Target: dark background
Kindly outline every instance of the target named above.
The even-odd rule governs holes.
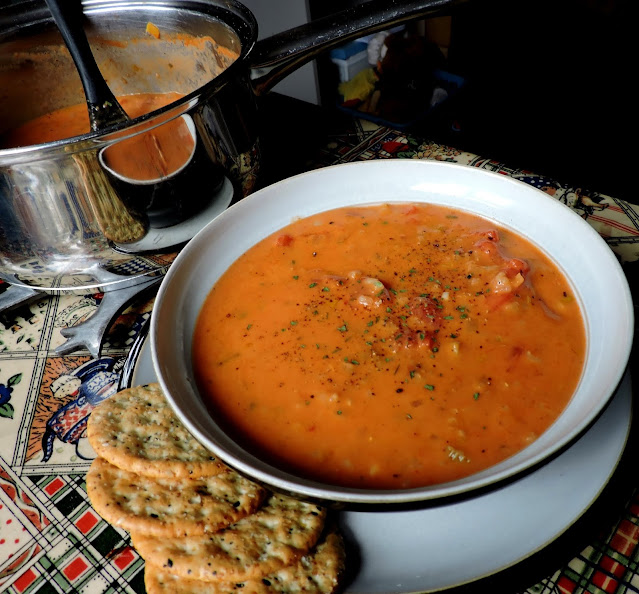
[[[469,83],[465,93],[460,94],[458,107],[461,126],[460,141],[482,154],[571,183],[582,184],[596,191],[635,201],[634,176],[630,160],[636,150],[635,82],[633,72],[634,38],[628,2],[589,2],[585,0],[543,0],[535,2],[509,2],[494,0],[488,2],[473,2],[454,19],[450,66],[466,75]]]
[[[465,77],[466,85],[445,107],[415,126],[414,131],[428,138],[501,161],[508,165],[547,175],[559,181],[637,203],[634,181],[635,128],[635,33],[629,0],[470,0],[453,12],[447,70]],[[337,9],[334,0],[318,0],[311,3],[312,18]],[[321,84],[332,84],[322,77]],[[325,105],[326,92],[324,88],[322,98]],[[326,64],[319,63],[320,73]]]

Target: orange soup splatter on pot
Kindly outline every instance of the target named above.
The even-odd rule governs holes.
[[[452,481],[494,465],[529,445],[559,416],[577,386],[585,359],[585,332],[579,304],[568,281],[553,263],[529,241],[474,215],[434,205],[397,204],[336,209],[297,221],[249,249],[221,277],[206,300],[197,323],[193,343],[193,363],[198,385],[218,422],[261,458],[313,479],[342,486],[390,489],[410,488]]]

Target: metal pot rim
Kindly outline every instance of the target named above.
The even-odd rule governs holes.
[[[165,0],[134,0],[127,2],[120,0],[82,0],[84,13],[89,15],[106,12],[117,12],[121,9],[134,11],[139,8],[146,10],[156,8],[163,10],[178,8],[209,15],[218,20],[235,33],[240,41],[241,50],[237,59],[213,79],[179,99],[161,108],[140,116],[122,124],[72,137],[40,144],[0,149],[0,166],[39,160],[62,150],[67,154],[79,153],[86,150],[103,148],[113,143],[156,127],[171,119],[179,117],[214,95],[234,78],[243,65],[256,42],[258,33],[258,25],[253,13],[237,0],[224,0],[223,4],[209,0],[187,0],[178,4]],[[220,16],[220,12],[225,11],[227,18],[231,13],[231,8],[235,9],[236,16],[242,19],[247,31],[240,31]],[[34,25],[42,20],[34,18],[28,25]],[[207,11],[205,7],[215,7],[219,11]]]

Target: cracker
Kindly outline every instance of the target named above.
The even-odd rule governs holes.
[[[228,469],[225,465],[195,440],[175,414],[165,398],[158,383],[138,386],[120,391],[101,403],[93,410],[88,422],[87,435],[91,445],[98,455],[117,467],[145,476],[163,478],[212,476]]]
[[[232,594],[238,592],[243,594],[296,593],[319,594],[332,594],[340,588],[345,566],[345,551],[343,539],[335,527],[326,532],[313,550],[301,558],[298,562],[258,579],[239,582],[231,581],[207,582],[179,577],[148,565],[145,568],[145,583],[147,594]]]
[[[282,495],[271,495],[260,510],[219,532],[202,536],[159,539],[135,532],[131,533],[132,544],[147,564],[166,570],[180,577],[206,581],[216,581],[227,580],[240,581],[259,578],[294,563],[317,543],[324,526],[326,509]]]
[[[130,531],[138,531],[155,537],[172,536],[199,535],[225,528],[257,510],[267,495],[267,490],[230,469],[212,477],[203,477],[198,479],[180,478],[165,479],[145,477],[116,467],[98,456],[93,462],[86,477],[87,493],[94,508],[106,521]]]

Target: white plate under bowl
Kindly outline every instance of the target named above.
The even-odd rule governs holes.
[[[233,467],[267,485],[308,498],[350,504],[392,504],[430,500],[435,502],[489,488],[543,463],[574,441],[599,416],[623,376],[633,339],[633,306],[627,280],[613,253],[594,229],[571,209],[533,187],[504,176],[471,167],[421,160],[376,160],[329,167],[294,176],[267,187],[243,199],[214,219],[187,244],[170,268],[158,292],[151,319],[150,346],[159,381],[181,420],[200,442]],[[345,205],[418,202],[452,207],[477,214],[530,240],[553,260],[568,277],[584,312],[587,340],[585,369],[572,399],[555,422],[533,443],[509,458],[485,470],[459,480],[412,489],[384,490],[343,488],[303,479],[265,462],[232,439],[210,414],[195,384],[191,361],[192,334],[202,305],[216,281],[236,259],[254,244],[298,218]]]
[[[516,564],[552,543],[579,519],[596,500],[612,476],[625,448],[631,425],[631,381],[627,374],[607,409],[581,438],[546,465],[503,487],[466,500],[418,510],[371,512],[347,511],[338,513],[338,520],[351,545],[358,551],[359,568],[346,588],[347,593],[400,593],[431,592],[465,584],[494,574]],[[140,385],[157,381],[147,341],[142,347],[131,374],[130,385]]]

